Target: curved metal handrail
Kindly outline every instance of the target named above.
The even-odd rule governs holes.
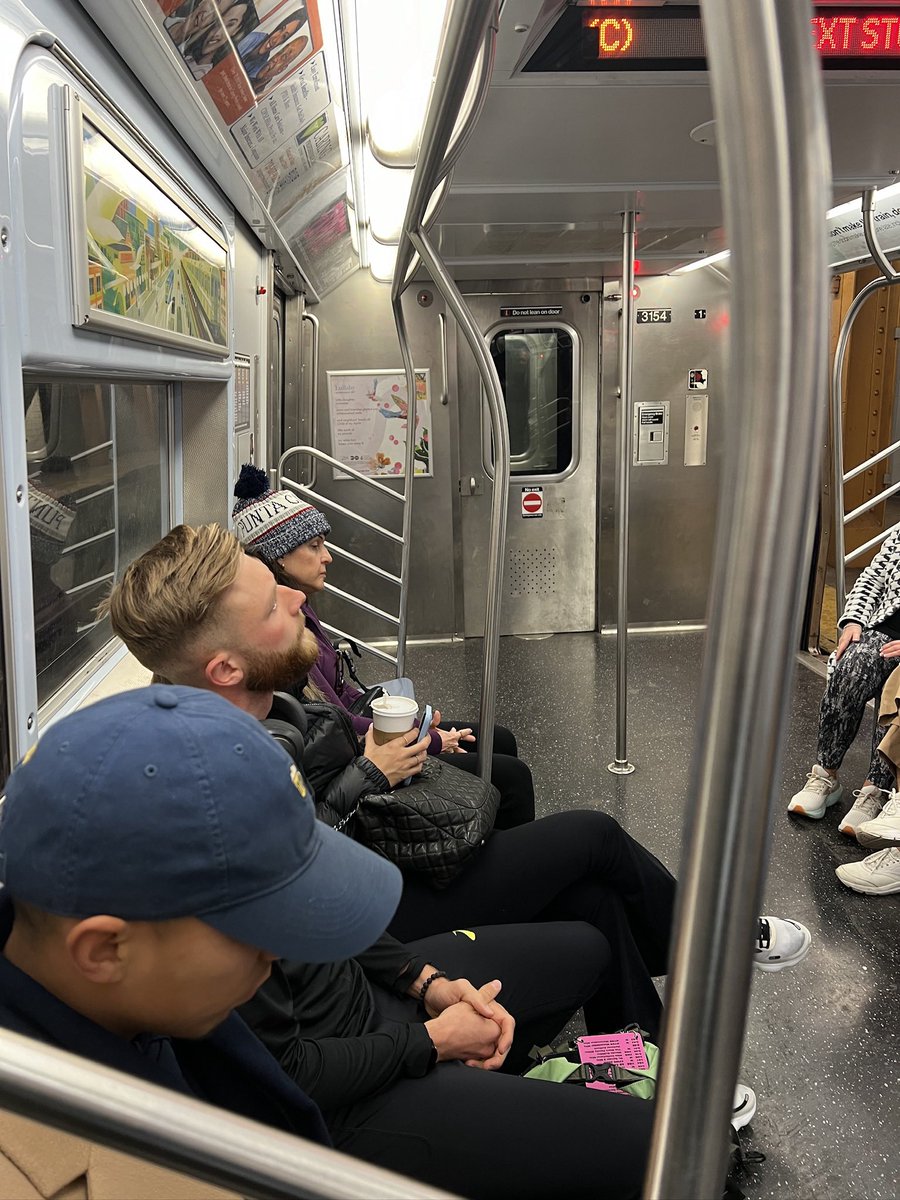
[[[843,375],[845,359],[854,322],[867,301],[875,292],[900,283],[900,274],[894,270],[879,244],[874,222],[874,208],[876,189],[868,188],[861,195],[861,209],[864,235],[872,260],[883,274],[864,285],[849,307],[840,329],[831,377],[832,475],[833,481],[836,613],[839,619],[846,605],[846,565],[886,538],[891,530],[884,531],[847,556],[844,527],[869,508],[887,498],[886,492],[879,493],[867,503],[845,516],[844,485],[894,451],[900,443],[872,457],[845,474],[843,464]]]
[[[809,34],[811,11],[809,0],[701,0],[729,234],[734,264],[730,388],[739,398],[740,425],[724,475],[730,479],[719,520],[706,652],[690,781],[687,844],[679,888],[676,936],[667,988],[662,1067],[645,1197],[655,1200],[708,1200],[721,1195],[726,1163],[727,1130],[750,993],[750,948],[761,899],[795,662],[805,579],[795,564],[809,560],[816,509],[817,454],[825,410],[820,398],[826,375],[827,267],[823,224],[830,178],[822,79]],[[757,270],[761,246],[765,246],[776,277]],[[809,459],[796,461],[795,446],[808,447]]]
[[[182,1170],[208,1182],[263,1200],[314,1200],[325,1196],[337,1200],[425,1200],[448,1200],[448,1193],[354,1159],[330,1149],[214,1107],[199,1100],[85,1060],[73,1054],[0,1029],[0,1107],[175,1170]]]
[[[411,462],[415,417],[415,382],[401,298],[408,281],[416,251],[459,323],[476,360],[488,400],[497,462],[492,499],[480,720],[482,730],[493,726],[499,635],[499,622],[509,477],[509,434],[499,381],[479,331],[451,277],[429,243],[426,226],[427,209],[436,187],[445,178],[470,134],[489,84],[498,11],[496,0],[450,0],[437,58],[437,71],[428,106],[418,159],[403,224],[392,286],[392,306],[408,382],[407,462]],[[484,55],[482,73],[478,81],[477,104],[459,132],[455,131],[459,109],[480,52]],[[411,475],[408,471],[404,520],[404,552],[408,560],[411,523]],[[486,780],[490,772],[490,738],[479,738],[479,772]],[[405,643],[406,611],[403,605],[400,644]]]

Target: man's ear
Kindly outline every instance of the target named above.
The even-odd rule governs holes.
[[[242,664],[227,651],[218,651],[207,663],[203,672],[205,680],[213,686],[226,688],[238,685],[243,682],[245,672]]]
[[[97,984],[118,983],[124,978],[127,956],[126,947],[129,929],[128,923],[120,918],[107,915],[95,915],[79,922],[70,929],[64,942],[74,967],[90,982]]]

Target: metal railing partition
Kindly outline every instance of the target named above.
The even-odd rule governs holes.
[[[396,575],[356,555],[329,538],[328,546],[331,553],[396,586],[399,593],[399,612],[394,615],[354,595],[326,582],[326,589],[359,609],[384,620],[396,630],[397,642],[396,655],[326,622],[322,622],[324,628],[337,637],[353,641],[373,655],[393,665],[399,678],[403,673],[405,654],[405,622],[408,569],[408,554],[405,543],[408,537],[407,518],[411,477],[408,471],[403,492],[397,491],[343,463],[330,455],[312,446],[291,446],[280,456],[277,473],[278,485],[289,487],[316,505],[336,511],[349,520],[401,547],[401,575]],[[404,506],[403,533],[399,534],[285,474],[284,467],[289,458],[303,455],[311,457],[313,464],[321,462],[360,482],[380,494]]]
[[[126,1153],[134,1154],[172,1170],[180,1170],[254,1200],[361,1200],[452,1200],[449,1194],[284,1132],[280,1132],[173,1091],[86,1061],[69,1053],[5,1030],[0,1031],[0,1107]]]
[[[481,110],[490,80],[498,18],[497,0],[450,0],[437,59],[437,66],[398,251],[392,289],[392,305],[407,379],[408,407],[408,462],[415,419],[415,381],[401,297],[414,269],[414,258],[418,255],[458,323],[473,354],[485,390],[493,438],[495,460],[487,573],[480,726],[483,731],[493,728],[499,640],[499,623],[510,473],[508,427],[500,382],[480,332],[456,285],[428,239],[429,202],[460,155]],[[461,130],[455,125],[474,70],[478,72],[475,100]],[[483,779],[490,778],[490,735],[479,738],[479,771]],[[408,556],[411,507],[408,503],[404,512],[404,557]]]
[[[836,614],[840,618],[846,603],[846,566],[883,541],[896,526],[881,532],[847,554],[845,542],[845,527],[864,513],[900,490],[900,483],[884,489],[849,513],[845,514],[844,485],[900,449],[900,440],[845,473],[843,463],[843,371],[852,328],[857,316],[868,300],[876,291],[900,283],[900,274],[893,269],[878,242],[874,222],[875,189],[867,189],[862,193],[861,204],[864,235],[873,261],[883,274],[868,282],[855,297],[847,312],[841,327],[836,348],[831,381],[832,468],[834,508],[834,523]]]
[[[750,994],[751,947],[761,900],[806,580],[795,564],[809,561],[816,508],[817,446],[821,445],[826,371],[827,277],[824,223],[830,177],[821,74],[809,33],[812,8],[808,0],[701,0],[733,268],[732,340],[729,387],[738,398],[740,425],[722,474],[732,485],[724,491],[718,526],[706,650],[689,789],[688,820],[663,1034],[664,1052],[645,1195],[652,1200],[713,1200],[722,1195],[729,1119]],[[809,447],[809,460],[796,457],[796,446]],[[763,249],[769,270],[758,269]]]

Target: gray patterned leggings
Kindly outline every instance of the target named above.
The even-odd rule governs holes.
[[[894,773],[878,755],[877,746],[883,735],[877,724],[879,698],[883,685],[898,663],[897,658],[885,659],[879,653],[882,646],[893,639],[886,634],[874,629],[864,629],[859,642],[850,645],[834,668],[828,680],[820,711],[818,738],[817,763],[830,770],[836,770],[857,735],[868,700],[875,698],[875,707],[871,759],[867,778],[878,787],[888,790],[896,786]]]

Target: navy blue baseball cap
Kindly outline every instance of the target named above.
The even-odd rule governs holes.
[[[111,697],[79,711],[53,725],[10,775],[0,816],[0,872],[11,896],[54,914],[81,917],[104,913],[137,922],[196,917],[234,939],[281,957],[316,963],[349,959],[372,945],[385,930],[399,903],[402,883],[397,867],[316,819],[310,788],[295,764],[258,721],[213,693],[186,687],[156,685]]]

